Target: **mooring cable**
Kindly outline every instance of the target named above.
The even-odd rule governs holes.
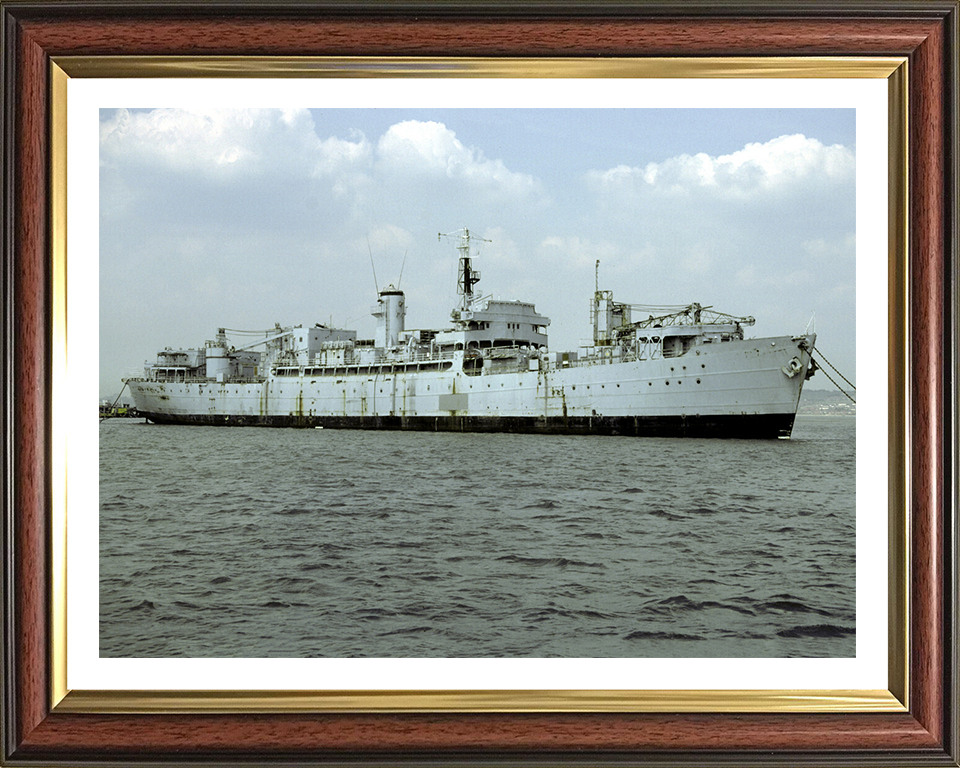
[[[838,390],[842,393],[856,405],[856,400],[837,383],[821,366],[819,369],[828,379],[832,383],[836,386]],[[842,374],[837,373],[843,378]],[[845,382],[847,380],[844,378]]]
[[[856,386],[854,385],[828,360],[818,348],[814,347],[814,351],[821,355],[821,359],[828,364],[835,373],[841,378],[856,392]]]
[[[112,413],[127,386],[128,382],[124,379],[124,384],[116,398],[114,402],[110,407],[107,412],[108,414]],[[104,415],[100,419],[100,423],[108,417]]]

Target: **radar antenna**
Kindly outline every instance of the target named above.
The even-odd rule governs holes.
[[[458,240],[457,249],[460,253],[458,277],[458,293],[462,295],[461,310],[468,310],[474,299],[474,286],[480,279],[480,272],[472,268],[470,250],[470,244],[471,240],[483,242],[492,242],[491,241],[472,234],[468,228],[449,233],[438,233],[438,241],[444,237]]]

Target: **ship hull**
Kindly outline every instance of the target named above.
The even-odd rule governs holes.
[[[590,435],[613,435],[647,437],[689,437],[745,439],[770,439],[790,436],[795,418],[795,413],[765,414],[739,414],[704,416],[537,417],[485,416],[328,416],[268,415],[264,416],[195,414],[173,415],[158,413],[140,413],[147,419],[158,424],[217,426],[237,426],[450,432],[483,432]]]
[[[706,345],[682,356],[625,362],[617,361],[470,376],[456,359],[448,370],[412,371],[388,365],[367,366],[362,370],[323,371],[307,367],[253,382],[219,382],[207,380],[172,382],[133,379],[127,380],[138,411],[152,422],[164,424],[441,431],[753,438],[773,438],[790,436],[812,345],[812,338],[777,337]],[[799,359],[799,370],[787,370],[793,359]]]

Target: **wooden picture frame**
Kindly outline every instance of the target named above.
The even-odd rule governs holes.
[[[544,763],[627,764],[903,764],[958,765],[956,358],[957,328],[957,1],[848,3],[600,3],[585,7],[551,4],[188,3],[181,0],[141,3],[18,1],[2,2],[3,274],[4,471],[3,762],[13,765],[187,763],[398,764]],[[62,232],[51,165],[56,132],[51,130],[58,57],[223,57],[644,57],[905,57],[908,71],[907,134],[909,181],[904,193],[909,284],[903,285],[907,379],[894,388],[907,398],[905,414],[891,406],[893,429],[904,416],[907,509],[905,622],[908,628],[905,656],[891,661],[891,677],[904,673],[906,707],[856,712],[690,711],[665,701],[659,712],[526,710],[351,712],[268,711],[255,699],[231,712],[155,703],[152,712],[127,713],[59,706],[52,592],[59,588],[50,541],[59,483],[51,418],[51,370],[59,361],[52,253]]]

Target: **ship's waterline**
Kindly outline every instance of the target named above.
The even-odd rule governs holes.
[[[480,274],[473,269],[469,230],[459,232],[461,304],[452,311],[452,328],[406,330],[404,293],[392,285],[381,291],[372,311],[378,322],[374,340],[357,339],[357,332],[323,326],[274,328],[245,343],[228,344],[226,328],[203,348],[161,351],[144,376],[126,380],[139,413],[158,423],[390,429],[614,434],[656,436],[785,437],[790,436],[804,380],[810,376],[815,334],[746,339],[743,329],[755,320],[713,312],[697,303],[671,308],[666,313],[635,320],[649,308],[616,302],[610,291],[596,289],[592,300],[593,344],[571,352],[552,352],[546,344],[549,319],[537,313],[534,304],[476,296],[474,290]]]
[[[157,424],[189,424],[207,426],[244,426],[378,430],[405,430],[447,432],[501,432],[510,433],[610,435],[654,437],[717,437],[735,439],[761,438],[776,435],[787,437],[792,433],[794,414],[779,414],[742,416],[584,417],[551,418],[496,416],[490,417],[468,416],[316,416],[312,415],[262,416],[191,414],[173,417],[155,413],[142,415]]]

